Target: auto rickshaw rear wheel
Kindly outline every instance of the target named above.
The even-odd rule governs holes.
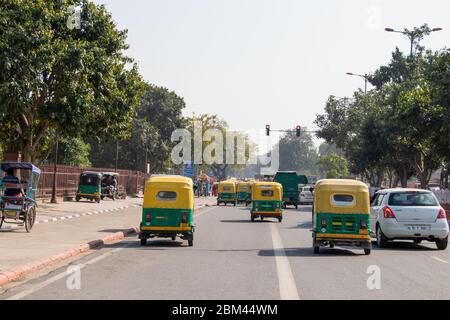
[[[24,222],[26,231],[29,232],[30,232],[34,224],[35,220],[36,213],[34,207],[30,207],[27,212],[25,216],[25,220]]]
[[[171,238],[173,242],[174,241],[176,240],[176,236],[172,236]]]
[[[147,244],[147,239],[140,239],[140,243],[143,247],[144,246]]]
[[[254,222],[255,221],[255,217],[253,216],[251,216],[251,221]]]
[[[278,219],[279,222],[282,222],[282,217],[281,215]]]
[[[364,249],[364,254],[366,255],[370,255],[371,251],[371,249]]]
[[[313,242],[313,250],[314,254],[319,254],[320,248],[317,244],[315,236],[314,235]]]
[[[75,200],[76,198],[76,202],[79,202],[80,201],[80,197],[78,196],[76,196]]]

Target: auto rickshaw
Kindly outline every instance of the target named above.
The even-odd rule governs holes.
[[[236,194],[237,199],[237,203],[247,203],[248,199],[252,198],[251,197],[251,193],[250,184],[249,182],[242,181],[237,184],[237,196]]]
[[[2,173],[0,180],[0,229],[4,223],[12,223],[25,226],[25,231],[30,232],[36,220],[36,196],[41,170],[31,163],[13,162],[3,162],[0,166]]]
[[[106,197],[111,199],[114,200],[118,198],[119,196],[119,190],[118,186],[119,180],[119,174],[114,172],[104,172],[102,173],[101,184],[101,200],[102,200]]]
[[[91,201],[95,201],[100,204],[101,196],[101,184],[102,174],[98,172],[85,171],[80,174],[79,182],[77,191],[76,196],[76,202],[80,201],[80,199],[85,198]]]
[[[339,179],[325,179],[317,182],[314,188],[313,221],[313,249],[315,254],[318,254],[320,247],[327,246],[331,248],[335,246],[356,246],[364,250],[365,255],[369,255],[371,251],[370,224],[370,207],[369,190],[366,184],[355,180]]]
[[[220,203],[228,204],[226,203],[232,203],[235,207],[237,203],[236,196],[236,184],[235,182],[230,180],[225,180],[227,181],[223,181],[219,182],[218,189],[218,193],[217,204],[219,207]]]
[[[149,178],[146,182],[144,196],[142,219],[140,226],[139,238],[142,245],[146,245],[147,239],[156,237],[176,239],[177,236],[184,240],[187,240],[189,246],[193,246],[194,220],[193,221],[194,207],[194,198],[193,183],[192,179],[182,176],[154,176]]]
[[[267,217],[277,218],[281,223],[282,219],[282,202],[283,192],[282,185],[278,183],[274,182],[255,182],[252,186],[252,196],[251,219],[252,222],[259,217],[263,220]]]

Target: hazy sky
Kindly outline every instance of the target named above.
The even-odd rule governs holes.
[[[405,36],[384,32],[384,27],[400,28],[419,26],[426,22],[432,27],[443,27],[443,31],[434,33],[421,43],[433,49],[439,49],[449,44],[450,26],[450,0],[372,0],[332,0],[312,1],[290,0],[98,0],[94,2],[105,4],[121,29],[128,29],[129,55],[138,61],[141,74],[147,81],[173,90],[183,97],[187,104],[186,115],[205,113],[214,113],[223,118],[235,129],[263,129],[267,123],[278,129],[292,128],[297,124],[312,127],[316,114],[322,111],[328,95],[347,96],[364,84],[362,79],[345,75],[346,72],[363,73],[370,72],[388,61],[396,45],[408,52],[410,44]]]

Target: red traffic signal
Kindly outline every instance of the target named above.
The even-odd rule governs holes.
[[[270,134],[270,125],[266,125],[266,136],[269,136]]]
[[[296,136],[299,137],[300,137],[301,133],[301,126],[297,125],[299,126],[296,126]]]

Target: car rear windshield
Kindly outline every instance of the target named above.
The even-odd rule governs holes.
[[[394,206],[436,206],[440,204],[438,202],[431,192],[397,192],[395,193],[391,193],[388,204]]]
[[[157,199],[163,201],[172,201],[176,200],[177,196],[177,193],[173,191],[159,191],[157,194]]]

